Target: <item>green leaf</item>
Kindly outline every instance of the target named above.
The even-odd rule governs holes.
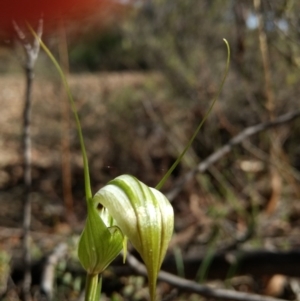
[[[128,238],[139,253],[145,263],[148,273],[151,300],[155,300],[155,296],[157,276],[164,258],[173,232],[174,224],[174,215],[172,206],[165,196],[158,190],[149,187],[132,176],[128,175],[122,175],[111,181],[104,187],[97,192],[93,199],[95,203],[100,203],[108,209],[109,213],[116,222],[116,224]]]
[[[78,256],[81,263],[84,268],[88,274],[97,274],[102,273],[105,269],[116,257],[122,249],[123,245],[123,235],[119,228],[115,226],[108,227],[101,218],[96,208],[91,205],[88,205],[88,215],[85,226],[80,238],[78,248]]]

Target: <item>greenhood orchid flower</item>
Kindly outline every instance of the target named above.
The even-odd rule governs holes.
[[[155,296],[157,276],[164,258],[173,232],[174,224],[174,215],[172,206],[165,196],[157,190],[149,187],[132,176],[128,175],[122,175],[111,181],[105,186],[97,192],[92,201],[88,205],[88,214],[85,227],[82,234],[79,242],[78,251],[79,260],[88,274],[92,275],[101,274],[104,270],[120,252],[126,236],[139,253],[145,263],[148,273],[151,300],[155,300]],[[105,207],[98,212],[97,207],[100,204]]]
[[[97,192],[93,199],[96,204],[100,203],[105,207],[125,236],[127,236],[134,247],[139,253],[145,263],[148,274],[151,300],[155,300],[156,282],[161,265],[164,258],[173,232],[174,224],[174,215],[172,206],[165,196],[157,190],[149,187],[134,177],[129,175],[122,175],[111,181],[105,186]]]

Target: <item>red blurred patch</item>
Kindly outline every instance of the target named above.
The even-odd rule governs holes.
[[[28,22],[35,25],[42,15],[46,25],[45,30],[47,31],[53,28],[58,19],[70,20],[74,20],[77,22],[93,13],[97,11],[101,12],[103,10],[107,12],[113,13],[116,2],[112,0],[1,0],[0,11],[0,29],[7,31],[11,31],[12,27],[11,25],[13,20],[22,25],[27,21]]]

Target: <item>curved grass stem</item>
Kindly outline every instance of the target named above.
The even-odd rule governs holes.
[[[55,66],[61,78],[69,99],[71,106],[75,119],[80,142],[81,150],[83,159],[84,171],[85,193],[87,201],[91,203],[92,197],[89,170],[88,162],[85,145],[80,122],[73,97],[67,80],[65,75],[62,69],[57,61],[48,48],[41,39],[35,32],[30,25],[27,23],[28,28],[34,36],[39,42],[43,50],[44,50]]]
[[[182,152],[177,159],[170,168],[161,180],[156,186],[155,188],[159,190],[160,190],[165,183],[166,181],[177,166],[192,144],[194,140],[199,132],[202,126],[210,114],[214,106],[214,105],[219,97],[222,90],[229,71],[230,59],[230,47],[228,42],[226,39],[222,39],[226,45],[227,49],[227,58],[225,71],[220,85],[216,95],[213,100],[209,108],[204,117],[195,131],[191,138]]]

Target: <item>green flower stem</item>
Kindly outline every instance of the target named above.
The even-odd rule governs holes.
[[[102,275],[96,274],[87,274],[86,280],[85,295],[85,301],[99,301],[101,292],[102,284]]]
[[[87,202],[91,203],[92,201],[92,196],[89,171],[88,162],[85,146],[82,131],[80,122],[73,97],[68,83],[65,75],[59,64],[55,58],[47,47],[43,42],[40,37],[39,37],[28,23],[26,24],[33,35],[39,42],[41,46],[53,63],[58,71],[63,83],[68,96],[75,119],[80,142],[81,150],[83,159],[84,171],[85,193]]]

